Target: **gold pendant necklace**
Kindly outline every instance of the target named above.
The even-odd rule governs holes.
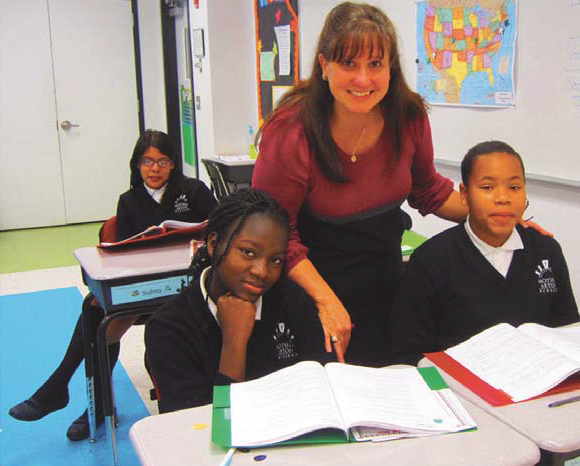
[[[365,126],[359,138],[353,148],[352,153],[350,159],[351,163],[356,163],[358,159],[357,158],[356,154],[356,150],[365,133],[367,128]]]

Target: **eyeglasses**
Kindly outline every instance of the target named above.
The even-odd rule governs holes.
[[[140,164],[148,167],[152,167],[155,163],[161,168],[166,168],[171,166],[172,165],[172,161],[168,158],[164,158],[157,160],[152,159],[147,157],[142,157],[140,161]]]

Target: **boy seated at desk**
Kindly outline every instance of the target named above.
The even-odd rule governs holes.
[[[166,303],[149,318],[145,331],[146,357],[147,367],[155,386],[160,413],[208,404],[212,402],[213,386],[255,378],[302,360],[329,361],[333,353],[324,353],[324,334],[313,302],[296,284],[281,278],[290,229],[288,213],[267,195],[259,190],[241,189],[222,199],[209,216],[205,234],[205,245],[197,251],[192,263],[194,281],[177,296]]]
[[[392,314],[390,328],[393,345],[394,362],[416,364],[425,353],[445,350],[498,323],[505,322],[517,326],[528,321],[554,327],[577,322],[579,315],[571,287],[567,266],[560,247],[557,241],[531,228],[524,228],[519,223],[527,206],[524,165],[519,154],[505,142],[490,141],[478,144],[469,150],[461,164],[460,195],[469,212],[466,221],[435,236],[426,242],[413,253],[406,269],[402,287]]]

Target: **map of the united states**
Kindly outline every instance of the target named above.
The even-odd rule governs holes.
[[[515,14],[516,10],[515,0],[429,0],[419,3],[417,23],[418,29],[418,90],[429,102],[459,104],[490,105],[513,104],[513,88],[511,76],[513,65],[513,45],[516,29]]]

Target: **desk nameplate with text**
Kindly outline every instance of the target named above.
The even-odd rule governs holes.
[[[179,293],[188,283],[189,277],[186,275],[178,275],[159,279],[117,286],[112,286],[110,290],[111,294],[111,301],[112,305],[117,305],[137,302],[169,296]]]

